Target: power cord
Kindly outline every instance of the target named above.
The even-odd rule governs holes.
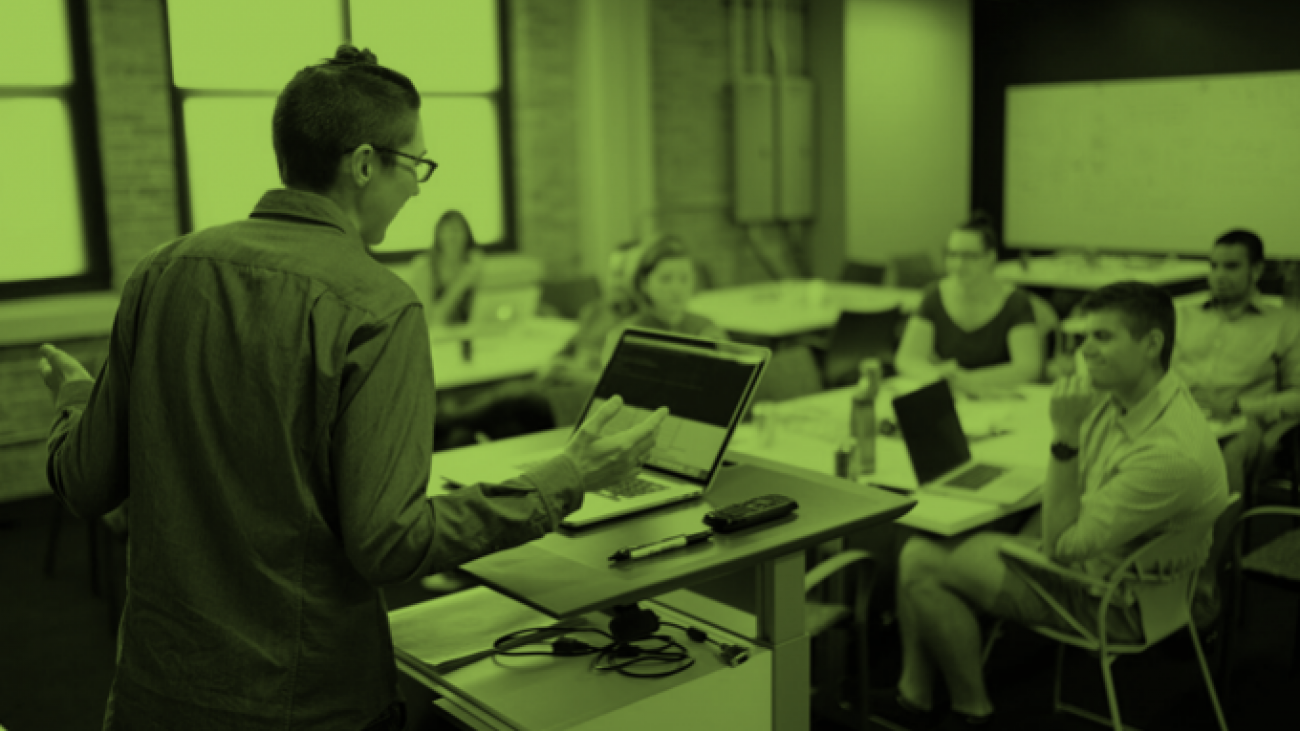
[[[624,676],[646,678],[667,677],[691,668],[695,663],[688,650],[672,638],[655,632],[661,626],[658,618],[652,611],[630,605],[614,607],[614,616],[610,623],[611,634],[598,629],[586,627],[552,627],[523,629],[498,638],[494,643],[494,654],[511,657],[526,656],[574,657],[595,655],[592,664],[593,669],[602,671],[613,670]],[[708,642],[715,645],[723,662],[733,668],[743,664],[749,657],[748,649],[735,645],[719,643],[699,628],[665,622],[661,624],[683,631],[695,642]],[[601,647],[566,635],[579,632],[599,634],[610,640]],[[669,670],[658,672],[639,672],[632,669],[644,665],[679,665]],[[547,650],[519,651],[514,648],[543,644]],[[641,643],[656,643],[648,646]]]

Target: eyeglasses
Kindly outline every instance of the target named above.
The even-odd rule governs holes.
[[[400,151],[384,147],[371,145],[374,149],[386,151],[417,162],[413,170],[419,183],[423,183],[430,179],[430,178],[439,165],[436,162],[404,153]],[[359,145],[351,150],[345,150],[340,154],[349,154],[361,146]]]
[[[961,259],[969,261],[977,261],[982,259],[986,256],[987,252],[968,252],[946,251],[945,256],[950,259]]]

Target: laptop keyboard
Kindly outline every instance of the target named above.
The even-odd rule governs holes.
[[[597,491],[601,494],[612,499],[619,499],[654,493],[668,489],[667,486],[641,478],[632,478],[614,486]],[[515,466],[524,471],[549,461],[549,459],[544,459],[519,464]]]
[[[666,486],[639,478],[634,478],[608,488],[598,491],[605,496],[617,499],[634,497],[666,490]]]
[[[987,465],[977,465],[943,483],[943,484],[967,488],[977,488],[989,482],[1003,473],[1004,469]]]

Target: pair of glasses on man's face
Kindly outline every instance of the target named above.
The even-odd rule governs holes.
[[[415,161],[412,171],[415,175],[418,182],[423,183],[430,179],[430,178],[439,165],[434,161],[410,155],[394,149],[371,145],[374,149],[384,151]],[[341,154],[349,154],[357,148],[346,150]]]
[[[971,261],[977,261],[985,257],[985,252],[961,252],[949,250],[945,252],[945,256],[949,259],[953,259]]]

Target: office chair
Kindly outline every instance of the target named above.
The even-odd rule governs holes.
[[[562,281],[542,281],[542,304],[551,308],[560,316],[569,319],[577,319],[582,307],[600,296],[600,286],[597,278],[590,276]]]
[[[879,265],[867,264],[850,261],[845,261],[839,277],[840,281],[877,285],[883,285],[886,274],[886,267]]]
[[[836,388],[856,384],[859,377],[859,363],[864,358],[879,358],[884,366],[886,378],[894,373],[894,357],[898,342],[898,334],[904,319],[900,308],[896,306],[890,310],[869,313],[842,311],[829,339],[825,360],[823,381],[826,388]]]
[[[1300,518],[1300,507],[1276,506],[1263,506],[1246,511],[1236,520],[1230,533],[1231,554],[1230,561],[1230,588],[1225,594],[1229,597],[1227,617],[1221,622],[1222,636],[1217,672],[1224,701],[1230,699],[1232,672],[1231,647],[1235,632],[1244,621],[1243,600],[1245,578],[1293,593],[1300,593],[1300,529],[1292,528],[1262,546],[1243,555],[1242,540],[1245,527],[1254,519],[1268,516]],[[1293,673],[1300,668],[1300,611],[1297,611],[1293,640],[1291,667]]]
[[[773,353],[762,378],[750,402],[750,410],[755,403],[763,401],[782,401],[823,391],[822,373],[810,348],[806,344],[780,348]]]
[[[1053,355],[1064,354],[1065,350],[1060,327],[1060,318],[1055,309],[1043,298],[1031,292],[1027,292],[1032,306],[1042,345],[1042,355],[1043,371],[1040,375],[1039,382],[1053,383],[1059,375],[1063,375],[1061,366],[1053,361]]]
[[[1122,722],[1110,667],[1120,655],[1140,654],[1183,628],[1189,632],[1220,729],[1227,731],[1227,726],[1213,678],[1192,617],[1192,610],[1198,575],[1205,567],[1178,575],[1165,582],[1142,582],[1132,569],[1141,557],[1167,540],[1169,534],[1160,534],[1148,540],[1121,563],[1108,578],[1102,579],[1058,564],[1047,558],[1038,548],[1021,543],[1010,542],[1002,546],[1002,552],[1011,562],[1019,562],[1075,582],[1084,583],[1104,592],[1098,610],[1098,632],[1091,632],[1033,580],[1025,578],[1074,630],[1065,631],[1049,627],[1030,626],[1031,631],[1059,642],[1053,694],[1054,709],[1059,713],[1066,712],[1105,726],[1110,725],[1117,731],[1138,731]],[[1081,648],[1098,657],[1108,700],[1110,719],[1063,701],[1061,691],[1065,645]],[[1105,623],[1112,598],[1127,588],[1133,591],[1140,610],[1144,641],[1136,643],[1113,643],[1105,636]],[[998,620],[982,652],[986,664],[995,640],[1001,635],[1003,620]],[[1240,504],[1240,495],[1232,495],[1228,504],[1216,519],[1216,524],[1231,517],[1230,508]]]
[[[935,266],[930,255],[923,253],[916,253],[891,257],[885,276],[885,285],[903,288],[922,288],[941,277],[940,273]]]

